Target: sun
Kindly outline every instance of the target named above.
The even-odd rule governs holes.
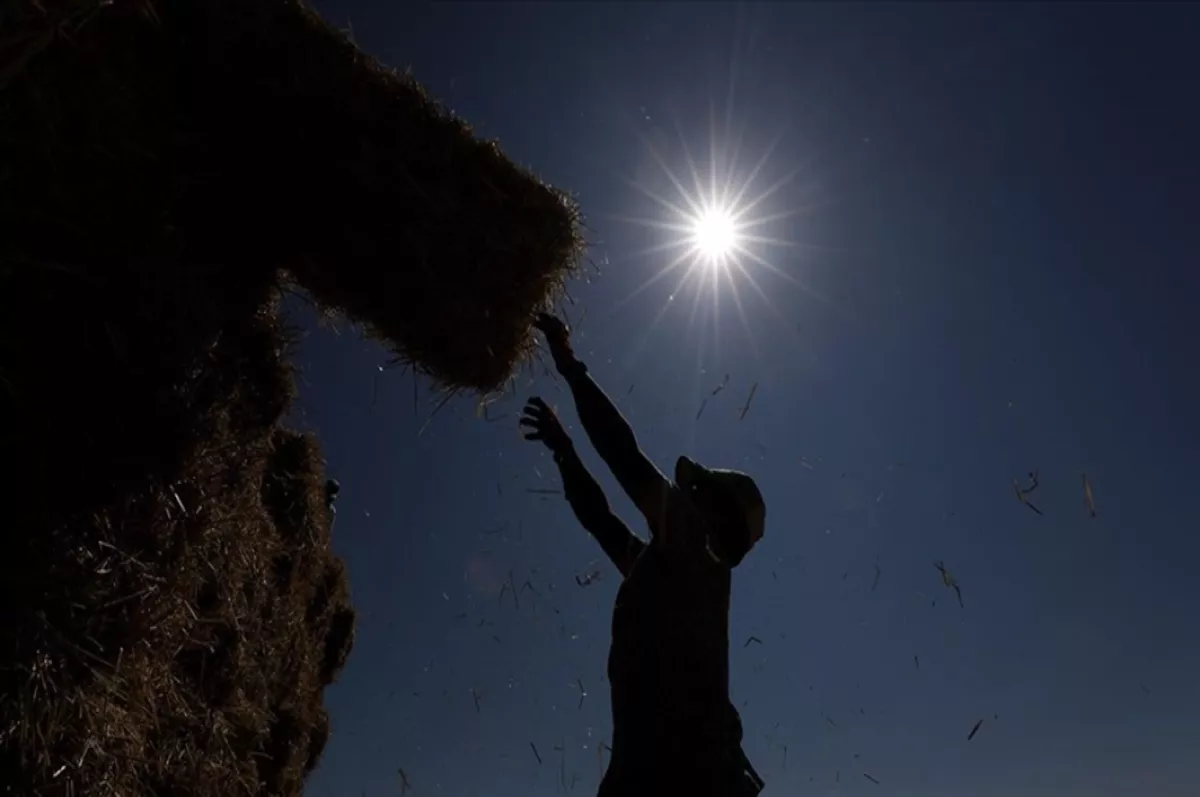
[[[739,244],[738,227],[733,213],[723,207],[705,208],[691,220],[691,242],[699,254],[711,265],[722,264],[737,251]]]
[[[639,207],[636,215],[608,214],[613,219],[655,231],[645,247],[629,253],[629,259],[651,259],[646,275],[613,309],[620,310],[662,280],[673,282],[643,338],[644,342],[686,290],[692,300],[688,328],[698,321],[716,334],[728,297],[747,335],[750,328],[747,288],[790,330],[795,326],[774,304],[785,296],[764,280],[780,280],[823,301],[795,272],[801,250],[809,248],[794,238],[797,228],[796,219],[812,207],[807,199],[792,205],[794,192],[811,197],[816,189],[810,185],[791,186],[802,167],[766,168],[786,131],[782,129],[768,142],[755,162],[739,158],[743,135],[727,129],[722,137],[732,143],[726,147],[719,146],[715,120],[710,118],[710,139],[706,162],[695,160],[677,120],[675,126],[680,144],[665,153],[646,135],[638,138],[659,172],[624,181],[653,206]],[[711,307],[700,313],[704,298]],[[780,231],[787,237],[774,237]]]

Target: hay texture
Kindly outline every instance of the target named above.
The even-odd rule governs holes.
[[[49,240],[78,255],[126,257],[156,243],[249,272],[288,270],[323,306],[351,317],[444,387],[485,391],[500,387],[530,348],[533,313],[551,306],[580,259],[581,241],[577,209],[570,199],[509,160],[494,143],[475,139],[470,128],[433,100],[412,78],[379,65],[297,0],[117,0],[105,6],[83,0],[44,0],[39,7],[25,0],[20,24],[10,22],[0,64],[9,153],[21,191],[14,218],[17,249],[45,249]]]
[[[67,413],[70,403],[89,423],[121,425],[125,434],[108,439],[61,438],[83,432],[68,419],[42,439],[55,445],[54,458],[41,465],[27,460],[37,492],[7,509],[6,533],[0,540],[4,635],[0,644],[0,779],[13,795],[294,795],[317,762],[330,732],[321,694],[344,664],[352,644],[354,615],[343,565],[330,551],[331,515],[325,501],[323,461],[315,441],[276,426],[292,385],[274,307],[269,305],[246,319],[232,320],[172,389],[158,393],[150,417],[134,418],[112,403],[129,388],[147,388],[133,363],[102,355],[80,365],[74,393],[62,395],[55,408]],[[160,425],[158,418],[192,418],[192,426]],[[111,473],[84,470],[102,463],[122,464]],[[112,381],[96,384],[105,369]]]
[[[580,251],[574,204],[518,167],[435,104],[410,78],[381,68],[295,0],[11,0],[0,4],[0,456],[6,464],[0,501],[0,787],[19,795],[295,795],[318,760],[330,730],[321,697],[351,651],[354,621],[344,567],[332,553],[323,461],[315,441],[281,428],[295,389],[278,304],[281,286],[297,280],[326,308],[348,314],[446,388],[490,391],[502,383],[529,349],[532,313],[553,304]]]

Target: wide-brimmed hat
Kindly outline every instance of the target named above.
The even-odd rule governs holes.
[[[762,539],[765,532],[765,501],[753,478],[742,472],[734,470],[708,468],[682,455],[676,462],[675,482],[686,490],[693,486],[702,488],[709,485],[725,491],[737,503],[745,522],[751,545]]]

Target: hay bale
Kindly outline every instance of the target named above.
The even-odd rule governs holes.
[[[283,267],[326,307],[351,317],[445,387],[489,391],[501,385],[530,348],[532,314],[554,303],[581,254],[578,211],[570,199],[509,160],[494,143],[476,140],[468,126],[434,101],[410,76],[386,69],[296,0],[118,0],[105,7],[81,0],[45,4],[47,15],[25,0],[18,42],[0,54],[6,152],[22,155],[9,165],[22,201],[14,207],[15,250],[44,262],[51,251],[58,262],[184,257],[262,275]]]
[[[436,105],[409,77],[389,72],[354,48],[297,0],[15,0],[0,11],[0,460],[20,464],[0,491],[0,782],[15,794],[291,795],[317,763],[331,729],[320,696],[346,661],[355,634],[345,569],[330,551],[324,468],[316,441],[279,428],[295,388],[277,302],[282,274],[291,274],[327,307],[347,313],[446,387],[487,391],[501,384],[528,349],[531,314],[552,303],[579,256],[578,212],[566,197],[536,180]]]

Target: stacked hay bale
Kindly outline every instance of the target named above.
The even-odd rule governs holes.
[[[321,693],[346,660],[354,633],[345,569],[331,551],[322,459],[316,442],[280,427],[294,389],[278,301],[280,286],[296,279],[326,308],[352,317],[446,388],[488,391],[500,386],[529,348],[531,316],[550,304],[575,265],[580,245],[575,207],[434,103],[411,78],[381,68],[296,0],[19,0],[0,11],[0,452],[7,464],[0,521],[0,781],[14,794],[297,794],[330,733]]]

